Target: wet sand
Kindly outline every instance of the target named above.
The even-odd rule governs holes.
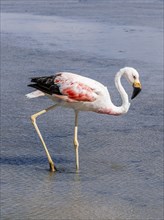
[[[1,132],[2,136],[1,159],[1,219],[84,219],[163,220],[163,70],[162,1],[104,1],[81,0],[57,1],[34,1],[2,0],[1,5],[1,94]],[[73,135],[74,113],[70,110],[59,108],[39,118],[38,123],[53,158],[59,171],[55,173],[50,173],[45,153],[30,122],[30,115],[52,104],[50,100],[43,98],[28,101],[24,95],[32,90],[26,86],[31,76],[50,75],[59,71],[69,71],[93,78],[105,84],[109,89],[113,102],[117,105],[121,104],[120,98],[114,84],[115,73],[124,66],[132,66],[139,71],[143,88],[142,93],[132,101],[128,114],[120,117],[115,117],[86,112],[82,112],[79,119],[80,165],[80,172],[76,174],[75,169],[74,147],[72,143]],[[130,97],[133,90],[127,83],[122,81]]]

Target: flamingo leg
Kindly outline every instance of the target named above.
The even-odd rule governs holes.
[[[48,108],[43,110],[36,113],[31,116],[31,120],[34,127],[35,128],[38,135],[40,139],[45,151],[49,162],[50,168],[50,170],[54,172],[55,171],[57,170],[53,161],[51,157],[47,147],[44,141],[40,131],[36,122],[36,118],[41,115],[57,107],[58,105],[56,104],[52,106],[51,106]]]
[[[75,149],[76,163],[76,169],[78,172],[79,168],[79,155],[78,150],[79,146],[78,137],[77,138],[78,134],[78,111],[75,111],[75,120],[74,135],[74,145]]]

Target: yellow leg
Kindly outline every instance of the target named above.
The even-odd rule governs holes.
[[[54,105],[48,108],[36,113],[33,115],[31,117],[32,124],[33,124],[39,137],[44,148],[49,162],[50,168],[50,170],[54,172],[55,170],[56,172],[56,168],[52,159],[45,143],[38,127],[36,123],[36,118],[41,115],[53,109],[59,105],[56,105],[58,104]]]
[[[76,169],[78,172],[79,168],[79,153],[78,152],[79,144],[77,136],[78,136],[78,113],[79,112],[75,111],[75,121],[74,136],[74,144],[75,150],[76,164]]]

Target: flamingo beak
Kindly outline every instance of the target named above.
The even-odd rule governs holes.
[[[134,82],[133,85],[133,89],[134,87],[133,92],[131,99],[134,99],[140,92],[142,88],[141,83],[137,81],[138,82]]]

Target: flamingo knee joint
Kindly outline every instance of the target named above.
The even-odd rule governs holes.
[[[33,115],[31,117],[32,124],[34,124],[36,121],[36,117],[37,116]]]
[[[79,147],[79,143],[75,138],[74,143],[75,148],[78,148]]]

